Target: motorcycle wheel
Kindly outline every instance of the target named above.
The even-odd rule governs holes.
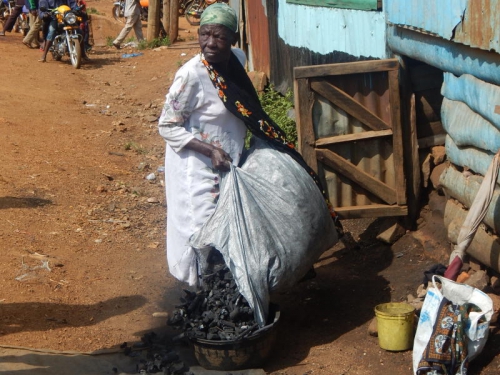
[[[80,43],[78,39],[71,39],[70,42],[69,51],[71,63],[75,69],[79,69],[81,65],[81,55],[82,57],[81,47]]]
[[[200,5],[198,1],[194,1],[188,5],[186,8],[185,12],[185,16],[189,24],[193,26],[197,26],[200,25],[200,17],[206,5],[204,4],[206,4],[203,0],[203,5]]]
[[[178,11],[180,16],[184,15],[186,11],[193,1],[194,0],[188,1],[186,1],[184,5],[182,5],[183,1],[181,0],[179,0],[179,6]]]
[[[125,22],[125,18],[123,13],[122,13],[119,5],[114,5],[112,11],[113,18],[117,21],[122,22],[122,23]]]

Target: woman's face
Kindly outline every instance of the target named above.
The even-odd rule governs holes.
[[[236,34],[231,32],[228,28],[222,25],[215,24],[215,25],[202,25],[198,31],[200,48],[206,59],[209,63],[215,63],[228,62],[231,54],[231,47],[236,41]]]

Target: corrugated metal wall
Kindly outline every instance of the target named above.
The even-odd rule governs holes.
[[[270,79],[279,91],[284,92],[293,87],[293,67],[302,66],[380,59],[389,57],[386,46],[385,31],[385,20],[383,12],[370,12],[318,7],[310,7],[293,4],[287,4],[285,0],[267,0],[267,15],[269,27],[270,55],[271,70]],[[260,43],[253,36],[249,44]],[[252,1],[261,2],[255,0],[246,0],[246,4]]]
[[[388,22],[433,34],[442,38],[484,50],[500,52],[500,0],[386,0],[384,4]]]
[[[270,53],[268,20],[266,13],[266,0],[254,0],[252,1],[247,1],[245,8],[246,14],[246,27],[247,37],[249,41],[250,58],[252,63],[253,70],[265,72],[269,78],[271,72]]]

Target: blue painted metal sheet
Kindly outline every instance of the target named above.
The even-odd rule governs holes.
[[[496,153],[500,148],[500,130],[494,126],[484,118],[469,108],[466,104],[459,101],[455,101],[444,98],[441,109],[441,116],[443,127],[453,140],[457,146],[471,146]]]
[[[491,152],[482,150],[472,147],[458,147],[450,136],[446,135],[445,146],[447,158],[454,164],[464,167],[467,167],[477,174],[485,175],[492,161],[495,154]],[[500,183],[500,175],[497,180],[497,183]]]
[[[328,54],[334,51],[340,51],[356,57],[369,56],[382,59],[390,57],[386,49],[386,27],[385,16],[383,12],[365,11],[308,6],[286,3],[286,0],[277,0],[279,4],[278,9],[278,29],[279,37],[283,39],[286,44],[293,47],[306,48],[311,51],[321,54]]]
[[[480,80],[469,74],[467,74],[457,77],[449,73],[444,73],[444,82],[441,90],[441,94],[448,99],[459,101],[466,103],[471,109],[479,114],[493,124],[496,128],[500,130],[500,87],[495,85],[489,84]]]
[[[386,13],[387,22],[392,23],[397,25],[408,26],[418,30],[422,30],[428,33],[432,33],[447,39],[451,39],[453,35],[453,31],[457,25],[461,22],[468,0],[386,0],[384,4],[384,9]]]
[[[484,81],[500,85],[500,54],[470,48],[460,44],[447,41],[443,39],[390,25],[388,29],[388,45],[394,52],[408,56],[438,68],[446,72],[450,72],[458,76],[465,74],[471,74]]]

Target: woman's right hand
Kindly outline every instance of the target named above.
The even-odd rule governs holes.
[[[224,171],[228,171],[230,168],[230,164],[232,161],[232,159],[229,154],[222,149],[220,148],[214,147],[211,153],[211,159],[213,168],[217,170]]]

